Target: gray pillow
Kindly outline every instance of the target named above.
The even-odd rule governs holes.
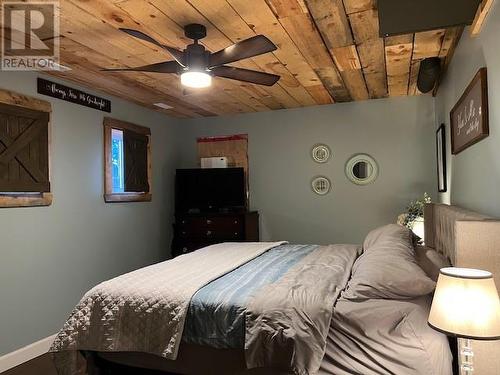
[[[422,269],[432,280],[437,281],[439,274],[440,269],[445,267],[449,267],[452,265],[445,256],[439,253],[435,250],[431,248],[424,246],[415,246],[416,258],[417,262]]]
[[[418,264],[416,259],[412,241],[412,234],[409,229],[395,224],[390,224],[370,232],[364,241],[363,253],[356,261],[353,267],[352,276],[347,288],[343,294],[344,298],[351,300],[362,300],[374,298],[391,299],[410,299],[431,293],[435,287],[435,282],[428,277]]]

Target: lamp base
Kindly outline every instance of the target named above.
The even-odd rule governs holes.
[[[461,347],[461,368],[460,366],[461,371],[461,375],[472,375],[474,371],[473,363],[473,359],[474,355],[472,348],[472,343],[470,339],[460,339]]]

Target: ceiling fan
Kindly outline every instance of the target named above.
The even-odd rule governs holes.
[[[132,71],[164,73],[173,73],[181,75],[181,83],[186,86],[194,88],[203,88],[211,85],[212,76],[225,78],[262,85],[271,86],[279,80],[280,76],[263,72],[224,65],[226,64],[274,51],[278,48],[266,37],[261,34],[239,42],[215,53],[208,52],[198,41],[206,37],[206,27],[200,24],[190,24],[184,27],[185,36],[195,41],[183,51],[164,45],[140,31],[131,29],[120,28],[120,30],[134,37],[151,43],[169,52],[175,61],[168,61],[132,68],[119,68],[103,69],[103,71],[114,72],[123,72]]]

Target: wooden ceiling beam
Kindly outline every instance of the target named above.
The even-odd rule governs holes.
[[[322,36],[328,50],[332,50],[335,48],[348,46],[354,44],[354,42],[349,23],[342,0],[306,0],[305,2]]]
[[[349,15],[360,12],[364,12],[370,10],[376,10],[377,8],[376,0],[344,0],[344,4],[346,11],[347,14]]]
[[[420,67],[421,60],[412,60],[410,67],[410,72],[408,90],[408,94],[409,96],[418,95],[422,93],[418,90],[417,84]]]
[[[445,29],[438,29],[440,30],[435,30],[416,33],[414,39],[414,46],[412,60],[421,60],[426,58],[435,57],[439,56],[445,33]]]
[[[356,9],[356,12],[349,14],[349,18],[357,48],[358,53],[370,98],[382,98],[387,97],[388,93],[387,84],[387,76],[385,60],[384,42],[379,36],[378,13],[377,9],[370,9],[374,5],[368,1],[361,1],[354,2],[353,0],[344,3],[351,3],[351,9]],[[359,10],[367,8],[367,10]]]
[[[447,71],[449,65],[454,55],[457,46],[460,40],[464,30],[464,26],[460,27],[452,28],[447,30],[445,35],[439,56],[441,57],[442,61],[442,66],[440,75],[437,83],[433,91],[433,96],[437,95],[440,85]]]
[[[413,45],[414,35],[412,34],[385,38],[385,47],[386,65],[389,95],[390,97],[401,96],[406,96],[408,93],[410,74],[410,67],[413,50]]]
[[[314,23],[309,13],[305,4],[300,0],[267,0],[268,5],[297,48],[317,74],[319,78],[331,97],[338,102],[350,101],[351,97],[346,88],[339,72],[325,46],[321,36]]]
[[[280,62],[286,64],[286,67],[306,89],[313,97],[317,97],[316,104],[328,104],[333,103],[333,99],[329,95],[322,83],[321,79],[316,72],[298,49],[275,15],[264,0],[255,0],[250,2],[247,0],[226,0],[231,6],[255,33],[265,35],[271,39],[279,48],[273,53]],[[308,91],[311,86],[312,90]]]
[[[479,35],[494,2],[494,0],[483,0],[480,4],[477,11],[473,22],[470,29],[470,33],[473,38]]]
[[[342,0],[306,0],[305,2],[329,52],[334,60],[346,86],[353,100],[364,100],[369,98],[368,90],[364,78],[359,62],[359,58],[352,34],[351,27]]]

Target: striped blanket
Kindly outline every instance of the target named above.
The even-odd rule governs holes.
[[[183,342],[218,348],[244,348],[248,368],[267,367],[291,370],[296,374],[313,374],[318,371],[325,350],[326,340],[335,301],[348,282],[352,266],[360,250],[356,245],[332,245],[328,246],[283,244],[272,249],[202,288],[194,295],[189,307],[183,338]]]
[[[253,260],[207,285],[198,291],[193,297],[190,304],[184,330],[183,342],[217,348],[244,348],[245,340],[245,319],[246,305],[250,297],[261,288],[276,281],[307,255],[318,249],[318,245],[301,245],[283,244],[272,249]]]

